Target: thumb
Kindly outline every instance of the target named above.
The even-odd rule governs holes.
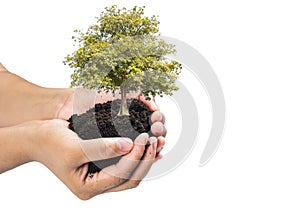
[[[84,160],[83,158],[84,163],[86,163],[92,161],[102,160],[111,158],[126,154],[132,149],[133,145],[133,143],[131,139],[127,138],[123,138],[119,137],[120,138],[103,138],[88,140],[82,140],[80,143],[82,149],[85,155]]]

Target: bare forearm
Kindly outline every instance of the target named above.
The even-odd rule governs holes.
[[[4,172],[31,161],[30,153],[31,147],[30,141],[26,136],[24,131],[23,131],[25,127],[21,126],[16,126],[12,127],[0,128],[0,173]]]
[[[72,89],[54,89],[44,88],[37,85],[31,83],[16,75],[9,72],[0,72],[0,127],[9,126],[32,120],[50,119],[59,118],[64,118],[60,116],[62,113],[61,111],[66,102],[69,100],[72,95],[73,91]],[[63,112],[65,118],[67,117],[66,112]]]

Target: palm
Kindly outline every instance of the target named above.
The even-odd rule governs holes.
[[[44,144],[39,152],[44,154],[40,156],[41,162],[47,166],[56,176],[68,186],[71,191],[82,199],[87,199],[101,193],[113,191],[118,191],[130,188],[136,187],[147,173],[155,160],[157,145],[157,139],[153,137],[149,138],[145,133],[138,136],[135,141],[130,152],[126,152],[118,163],[105,168],[99,172],[92,175],[87,175],[88,167],[88,162],[96,160],[101,160],[117,156],[122,155],[117,143],[112,141],[117,141],[116,139],[106,138],[83,141],[73,132],[68,128],[68,122],[60,120],[51,120],[41,125],[40,132],[43,137],[42,140]],[[150,145],[146,150],[146,144],[150,141]]]

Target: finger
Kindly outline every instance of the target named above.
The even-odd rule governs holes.
[[[3,71],[7,71],[7,70],[2,64],[1,62],[0,65],[0,72]]]
[[[149,101],[145,99],[143,102],[151,111],[158,111],[159,109],[155,101],[151,100],[153,101]]]
[[[161,136],[157,138],[159,139],[158,140],[157,151],[156,149],[157,154],[159,154],[163,148],[165,144],[165,138]]]
[[[136,168],[139,164],[145,150],[145,146],[147,143],[149,137],[147,133],[143,133],[138,136],[135,140],[131,152],[122,157],[118,163],[105,168],[98,173],[94,175],[91,180],[87,179],[88,187],[92,187],[94,194],[99,194],[103,192],[119,185],[125,182],[132,174]]]
[[[152,113],[151,118],[151,122],[153,123],[158,122],[165,123],[165,117],[163,113],[159,111],[156,111]]]
[[[162,156],[161,152],[163,149],[163,147],[162,147],[158,150],[160,151],[157,151],[156,155],[156,159],[157,159],[161,156]]]
[[[142,133],[136,138],[134,142],[134,146],[131,152],[121,158],[121,160],[116,164],[111,166],[104,169],[104,171],[110,174],[111,175],[119,177],[123,179],[128,179],[132,173],[133,171],[137,166],[139,164],[142,157],[145,149],[145,145],[147,144],[149,137],[150,136],[146,133]]]
[[[150,169],[154,161],[156,154],[157,145],[157,141],[158,141],[156,137],[152,137],[150,138],[149,139],[150,145],[148,146],[146,151],[138,167],[130,178],[130,180],[142,180],[146,175]]]
[[[138,186],[142,180],[147,174],[151,168],[151,167],[155,161],[156,154],[157,142],[158,140],[154,137],[152,137],[148,140],[150,141],[150,145],[147,149],[142,160],[132,175],[129,180],[118,186],[110,189],[105,192],[113,192],[122,191],[128,189],[134,188]]]
[[[155,162],[158,160],[162,159],[163,156],[162,156],[161,152],[163,149],[166,142],[165,143],[165,138],[163,136],[159,136],[161,137],[158,137],[158,143],[156,151],[157,152],[156,155],[156,160]]]
[[[160,122],[156,122],[152,124],[151,127],[151,131],[154,136],[166,136],[167,132],[167,131],[164,125],[162,125],[164,124]]]
[[[143,95],[139,95],[139,98],[138,99],[144,103],[151,111],[157,111],[159,110],[157,105],[154,99],[150,101],[145,99],[147,98]]]
[[[82,149],[85,155],[84,156],[81,163],[86,163],[92,161],[102,160],[111,158],[126,154],[132,149],[133,145],[131,139],[127,138],[101,138],[99,139],[85,140],[81,140],[80,143]]]
[[[153,163],[155,163],[163,158],[163,155],[159,153],[159,155],[158,153],[155,159],[155,162]]]

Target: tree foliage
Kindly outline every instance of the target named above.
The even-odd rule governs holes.
[[[119,89],[124,91],[139,91],[147,97],[166,94],[171,95],[173,91],[178,89],[175,83],[181,69],[181,64],[173,60],[169,60],[166,56],[176,52],[174,45],[170,44],[159,38],[159,23],[157,16],[147,17],[144,12],[145,7],[133,7],[132,9],[120,8],[114,5],[106,8],[96,19],[96,23],[88,27],[86,33],[75,29],[76,36],[72,37],[75,42],[78,46],[78,49],[66,57],[65,63],[75,70],[71,76],[72,80],[71,86],[82,86],[89,89],[108,90],[115,91]]]

